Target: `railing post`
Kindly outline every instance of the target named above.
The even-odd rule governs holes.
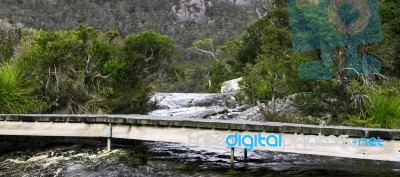
[[[234,167],[234,149],[232,146],[231,151],[230,164],[230,168],[233,169]]]
[[[107,151],[110,152],[111,152],[111,137],[107,138]]]
[[[248,156],[247,153],[247,149],[245,147],[244,152],[244,158],[246,161],[248,157],[246,156]]]
[[[110,152],[111,152],[111,146],[112,130],[112,125],[110,122],[109,125],[105,127],[104,133],[106,138],[107,138],[107,151]]]

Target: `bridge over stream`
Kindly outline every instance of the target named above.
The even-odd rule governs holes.
[[[142,115],[53,115],[0,115],[0,136],[28,136],[51,137],[81,137],[94,138],[103,137],[107,142],[107,149],[111,150],[112,143],[112,138],[179,143],[185,146],[206,146],[212,148],[231,148],[231,152],[232,164],[234,159],[234,149],[244,150],[244,147],[227,147],[225,140],[226,137],[237,132],[240,134],[247,134],[252,136],[261,134],[281,136],[284,140],[282,146],[276,147],[255,147],[256,150],[263,150],[316,155],[363,159],[390,161],[400,161],[400,130],[376,129],[338,126],[322,126],[269,122],[238,121],[203,119],[196,119],[165,117],[161,117]],[[377,146],[377,138],[384,140],[380,143],[384,146]],[[370,140],[376,141],[371,143]]]

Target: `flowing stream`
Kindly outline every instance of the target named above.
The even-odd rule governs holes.
[[[67,141],[51,143],[27,150],[11,151],[0,156],[0,176],[86,176],[177,176],[372,176],[400,176],[400,162],[394,162],[374,161],[305,155],[258,151],[251,152],[248,159],[244,160],[241,152],[236,152],[236,161],[234,170],[229,168],[229,149],[223,148],[185,147],[177,144],[153,142],[131,141],[129,145],[115,144],[111,153],[104,152],[104,144],[99,141],[82,141],[78,144],[74,141]]]

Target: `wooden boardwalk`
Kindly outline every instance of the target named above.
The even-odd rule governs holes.
[[[338,126],[320,126],[270,122],[236,121],[201,119],[188,119],[168,117],[159,117],[140,115],[0,115],[0,136],[25,136],[88,137],[103,137],[108,139],[110,147],[112,138],[180,143],[186,146],[206,146],[212,148],[226,148],[225,138],[229,135],[236,133],[252,135],[256,135],[260,133],[267,135],[274,135],[278,136],[280,132],[285,140],[282,147],[253,147],[257,150],[264,150],[306,154],[377,160],[394,161],[400,161],[400,130],[396,130],[361,128]],[[378,138],[383,139],[383,146],[370,147],[366,142],[368,138]],[[352,143],[359,140],[360,144]],[[332,142],[325,142],[326,138]],[[361,143],[360,138],[365,141]]]

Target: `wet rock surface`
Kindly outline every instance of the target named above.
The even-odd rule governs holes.
[[[294,99],[301,94],[295,94],[275,100],[275,105],[270,101],[264,103],[260,103],[256,106],[249,106],[236,99],[239,89],[237,85],[241,78],[239,78],[224,83],[221,88],[223,93],[214,94],[200,93],[154,93],[152,100],[156,102],[157,106],[155,111],[149,113],[149,115],[180,118],[190,118],[230,120],[261,121],[294,123],[320,125],[321,126],[331,125],[332,117],[332,113],[328,112],[316,116],[312,116],[305,112],[301,105],[296,104]],[[271,116],[273,112],[281,116]],[[318,104],[323,105],[323,103],[319,103]]]
[[[265,104],[261,104],[258,106],[251,107],[242,103],[235,98],[235,95],[238,91],[234,85],[241,79],[226,82],[222,88],[228,93],[213,94],[199,93],[155,93],[152,100],[155,101],[157,105],[157,109],[149,114],[150,115],[169,117],[196,118],[208,119],[237,120],[263,121],[263,116],[260,111],[265,111],[272,110],[272,103]],[[278,99],[276,102],[276,111],[280,112],[293,113],[298,112],[298,108],[293,105],[293,96],[282,99]]]
[[[155,93],[153,97],[153,101],[157,102],[157,110],[149,113],[149,115],[168,117],[196,118],[211,119],[227,119],[239,113],[238,111],[243,111],[243,109],[240,109],[241,104],[237,101],[233,95],[229,94],[208,94],[186,93]]]
[[[289,154],[265,151],[253,151],[249,153],[249,158],[244,161],[242,152],[236,151],[235,170],[229,170],[229,149],[225,148],[221,148],[211,149],[203,147],[184,147],[178,144],[151,142],[143,142],[139,141],[129,145],[115,145],[113,151],[109,153],[103,150],[103,146],[71,145],[54,145],[27,150],[9,152],[0,155],[0,176],[98,176],[218,176],[400,176],[400,162],[394,162],[372,161],[293,154]]]

